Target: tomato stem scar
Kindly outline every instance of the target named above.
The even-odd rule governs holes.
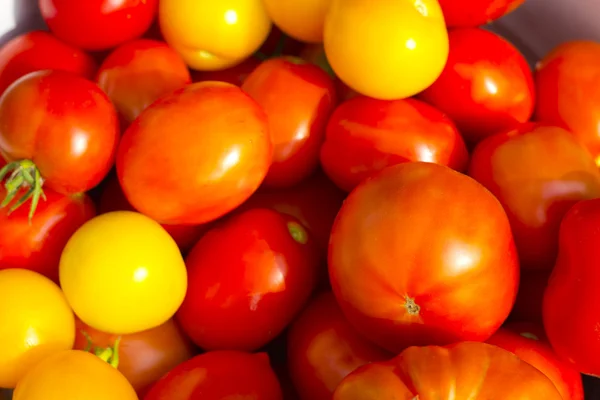
[[[304,227],[299,224],[300,223],[295,222],[291,221],[293,222],[288,222],[287,226],[289,232],[295,241],[301,244],[306,244],[308,241],[308,234],[304,228]]]
[[[411,298],[409,296],[405,296],[405,303],[404,305],[409,315],[418,315],[420,311],[420,306],[416,304],[416,302]]]
[[[119,362],[119,348],[121,337],[118,337],[115,341],[113,347],[102,348],[98,347],[94,349],[94,354],[102,360],[106,362],[114,368],[118,368]]]
[[[8,176],[4,184],[6,191],[6,196],[0,205],[0,208],[7,207],[15,198],[21,189],[28,188],[25,194],[16,201],[10,208],[8,212],[9,215],[31,198],[31,204],[29,212],[29,221],[30,225],[40,199],[47,200],[43,190],[43,179],[36,165],[30,160],[21,160],[9,163],[0,170],[0,183]]]

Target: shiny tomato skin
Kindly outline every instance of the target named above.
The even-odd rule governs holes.
[[[233,216],[217,224],[202,237],[186,258],[188,273],[188,291],[185,299],[177,314],[178,321],[188,336],[200,347],[207,350],[230,349],[248,351],[253,351],[267,344],[283,331],[308,300],[315,286],[319,259],[316,247],[306,230],[292,217],[267,209],[252,209]]]
[[[486,137],[513,127],[517,124],[527,122],[533,113],[535,96],[534,84],[532,74],[525,58],[510,42],[496,34],[479,28],[451,29],[449,33],[450,50],[447,64],[439,78],[428,88],[420,94],[419,98],[431,104],[446,114],[454,121],[467,142],[475,143]]]
[[[558,232],[560,223],[567,210],[578,200],[600,197],[600,173],[586,149],[568,132],[561,128],[532,123],[527,123],[517,128],[490,137],[479,143],[472,153],[469,174],[493,193],[503,205],[509,217],[519,253],[522,268],[528,269],[550,270],[555,262],[558,245]]]
[[[269,130],[273,146],[273,161],[262,185],[270,187],[288,187],[297,184],[312,174],[319,164],[319,150],[324,138],[327,121],[336,104],[336,91],[333,81],[328,74],[318,67],[298,58],[280,57],[264,61],[244,81],[242,88],[248,94],[265,110],[269,123]]]
[[[237,86],[241,86],[250,73],[261,64],[261,60],[253,56],[251,56],[239,64],[223,70],[211,71],[191,71],[193,82],[212,81],[218,81],[230,83]]]
[[[447,26],[450,28],[463,27],[476,27],[486,24],[499,18],[513,11],[523,4],[525,0],[438,0],[443,11]]]
[[[582,377],[572,366],[559,359],[552,349],[546,338],[543,326],[533,323],[508,323],[499,329],[492,337],[488,339],[487,343],[498,346],[515,354],[522,360],[530,364],[546,375],[554,384],[564,400],[584,400]]]
[[[90,79],[94,76],[97,66],[93,58],[83,51],[64,43],[47,32],[35,30],[18,36],[5,43],[0,49],[0,96],[7,87],[19,78],[31,72],[48,69],[65,71],[74,73]]]
[[[323,34],[325,18],[331,2],[330,0],[295,0],[282,2],[277,0],[265,0],[264,2],[267,12],[274,23],[288,35],[302,42],[315,43],[321,43],[323,40]]]
[[[39,0],[39,5],[42,16],[53,34],[62,40],[75,46],[88,50],[103,50],[115,47],[125,42],[142,36],[150,27],[156,17],[158,6],[158,0],[121,0],[116,2],[112,0]]]
[[[288,331],[287,342],[288,363],[290,374],[301,400],[330,400],[335,389],[342,379],[357,368],[370,362],[390,360],[394,356],[367,340],[356,331],[345,318],[332,292],[324,292],[313,299],[297,318]]]
[[[256,191],[265,177],[271,162],[272,146],[268,131],[266,115],[259,105],[238,87],[222,82],[199,82],[178,90],[158,100],[149,107],[131,124],[122,137],[117,156],[117,171],[120,183],[128,200],[134,208],[163,224],[183,224],[196,225],[217,219],[240,205]],[[165,135],[167,131],[175,134]]]
[[[326,140],[321,148],[320,157],[322,167],[329,177],[342,189],[349,192],[361,182],[373,174],[388,166],[410,161],[436,162],[462,172],[466,170],[469,156],[465,143],[452,121],[441,112],[421,101],[415,99],[379,100],[359,95],[338,106],[329,120],[326,131]]]
[[[333,291],[345,315],[357,330],[383,348],[396,353],[412,345],[447,344],[463,340],[486,340],[504,322],[514,304],[519,278],[519,267],[516,250],[507,217],[498,200],[476,181],[447,167],[431,163],[411,162],[388,167],[357,186],[345,201],[334,223],[329,248],[329,273]]]
[[[600,62],[600,44],[592,41],[571,41],[559,45],[543,58],[536,66],[535,78],[537,91],[537,101],[535,113],[536,120],[563,127],[571,132],[585,145],[595,158],[596,164],[600,166],[600,90],[597,85],[600,74],[598,66]]]
[[[156,383],[144,398],[144,400],[193,400],[201,398],[209,400],[236,398],[258,400],[283,400],[278,380],[270,365],[269,358],[266,353],[259,353],[253,354],[236,351],[212,351],[197,356],[177,366]]]

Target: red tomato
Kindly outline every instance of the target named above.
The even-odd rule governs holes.
[[[7,42],[0,49],[0,96],[7,87],[19,78],[31,72],[48,69],[65,71],[74,73],[90,79],[94,76],[97,66],[92,57],[79,49],[70,46],[62,42],[49,33],[42,31],[32,31],[18,36]]]
[[[280,387],[276,376],[271,367],[266,353],[251,354],[237,351],[214,351],[199,355],[177,366],[156,383],[144,398],[144,400],[193,400],[202,398],[208,400],[219,399],[283,400]]]
[[[343,190],[350,191],[366,178],[388,166],[410,161],[433,162],[448,166],[459,171],[466,170],[469,156],[464,141],[451,120],[439,111],[425,103],[415,99],[379,100],[363,96],[359,96],[342,103],[332,115],[327,126],[326,140],[321,149],[321,165],[330,178]]]
[[[158,0],[65,0],[39,0],[39,5],[42,16],[50,29],[57,37],[75,46],[89,50],[102,50],[117,46],[125,42],[142,36],[150,27],[156,17],[158,6]]]
[[[560,221],[568,209],[577,201],[600,196],[600,173],[588,152],[573,137],[570,133],[560,128],[527,123],[516,129],[492,136],[481,142],[473,151],[469,172],[471,176],[486,187],[500,200],[509,216],[522,267],[526,269],[551,269],[556,259]]]
[[[542,324],[542,304],[545,291],[551,271],[549,270],[526,270],[521,272],[518,294],[509,319],[510,321],[526,322]]]
[[[448,27],[475,27],[489,23],[513,11],[521,5],[526,0],[438,0],[443,12]]]
[[[265,114],[261,107],[238,87],[223,82],[201,82],[187,86],[159,99],[144,111],[130,126],[122,137],[117,156],[117,172],[125,195],[134,208],[159,222],[166,224],[200,224],[217,219],[240,205],[256,191],[266,175],[271,162],[272,148]]]
[[[472,179],[447,167],[431,163],[411,162],[388,167],[356,187],[345,201],[334,223],[329,248],[329,272],[333,290],[345,315],[357,330],[381,346],[396,353],[411,345],[446,344],[463,340],[487,340],[505,320],[514,304],[519,278],[519,268],[515,246],[507,217],[498,200],[481,185]]]
[[[515,354],[522,360],[530,364],[546,375],[554,384],[561,395],[563,400],[584,400],[584,395],[581,375],[571,366],[559,359],[553,351],[546,339],[543,327],[536,324],[528,323],[508,324],[498,330],[492,337],[487,340],[487,343],[498,346]]]
[[[192,79],[194,82],[211,81],[218,81],[230,83],[240,87],[247,77],[262,62],[257,58],[253,56],[248,58],[241,63],[229,68],[223,70],[209,71],[192,71]]]
[[[252,209],[233,216],[217,224],[203,236],[193,248],[186,259],[188,274],[188,289],[186,297],[177,314],[177,318],[185,332],[201,348],[211,350],[229,349],[253,351],[268,343],[284,330],[306,303],[315,286],[319,257],[314,244],[307,231],[292,217],[267,209]]]
[[[109,54],[100,67],[96,79],[99,85],[108,95],[126,122],[131,123],[144,109],[158,98],[184,86],[191,82],[190,72],[182,58],[164,42],[146,39],[139,39],[122,45]]]
[[[537,101],[535,116],[537,120],[563,127],[571,132],[585,145],[595,158],[596,164],[600,166],[600,89],[597,84],[600,74],[600,44],[592,41],[573,41],[562,44],[549,53],[536,67],[536,75]]]
[[[435,83],[420,94],[420,98],[431,104],[447,114],[456,124],[467,142],[474,143],[493,134],[513,127],[517,124],[528,121],[532,114],[534,106],[534,85],[531,71],[523,55],[508,41],[492,32],[477,28],[455,29],[449,32],[450,51],[448,61],[442,73]]]
[[[302,400],[330,400],[335,389],[342,379],[357,368],[370,362],[389,360],[393,355],[380,348],[363,337],[348,323],[338,305],[334,296],[330,291],[319,295],[309,304],[291,326],[288,335],[288,363],[292,379],[299,393]]]

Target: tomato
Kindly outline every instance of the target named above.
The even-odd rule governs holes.
[[[559,251],[557,260],[544,295],[543,308],[543,320],[548,339],[558,356],[569,362],[580,372],[589,375],[600,376],[600,359],[596,356],[600,350],[600,343],[598,339],[598,326],[600,326],[600,314],[596,311],[600,306],[600,293],[596,285],[600,277],[600,271],[597,266],[597,261],[600,256],[600,232],[598,228],[600,221],[600,199],[578,201],[565,215],[560,226]]]
[[[155,328],[130,335],[119,336],[99,331],[86,325],[77,318],[76,323],[77,328],[74,349],[84,350],[90,345],[89,339],[94,349],[114,348],[119,339],[118,346],[119,356],[118,369],[127,379],[141,397],[150,389],[151,385],[176,366],[193,357],[196,353],[195,348],[172,319]]]
[[[199,70],[218,70],[232,67],[252,55],[266,39],[271,29],[271,23],[264,6],[262,0],[226,0],[215,2],[191,0],[161,0],[159,4],[159,19],[162,33],[167,43],[177,51],[191,68]]]
[[[536,66],[535,78],[538,98],[535,113],[536,120],[560,126],[570,131],[582,142],[595,158],[596,164],[600,166],[600,88],[596,87],[600,76],[600,44],[592,41],[571,41],[559,45],[543,58]]]
[[[331,0],[312,0],[308,1],[300,0],[291,1],[265,0],[265,6],[270,17],[277,26],[284,32],[299,41],[313,43],[318,43],[323,41],[323,34],[325,17],[330,6]]]
[[[340,79],[353,89],[367,96],[382,99],[394,99],[410,97],[420,92],[434,82],[443,70],[448,54],[448,36],[442,12],[437,0],[404,1],[388,0],[374,2],[370,0],[331,0],[330,9],[325,19],[324,34],[324,47],[331,66]]]
[[[264,353],[253,354],[236,351],[212,351],[195,357],[179,365],[157,382],[143,400],[192,400],[201,398],[206,399],[241,399],[264,400],[282,400],[281,389],[269,362],[269,357]]]
[[[315,171],[319,163],[319,150],[325,135],[325,126],[336,102],[336,90],[332,80],[323,70],[298,58],[282,57],[268,60],[257,67],[245,80],[241,88],[259,103],[267,114],[270,134],[273,145],[273,160],[264,182],[264,186],[277,187],[289,187],[301,182]]]
[[[187,288],[187,277],[184,261],[175,242],[158,223],[138,213],[127,211],[117,211],[95,217],[78,229],[68,242],[61,256],[59,271],[60,284],[73,310],[82,321],[95,329],[109,333],[122,334],[136,333],[159,326],[172,317],[182,302]]]
[[[217,219],[240,205],[256,191],[265,177],[271,162],[272,148],[265,114],[261,107],[238,87],[230,84],[218,82],[201,82],[190,85],[160,99],[147,108],[126,131],[122,137],[117,156],[117,173],[125,195],[133,207],[148,216],[164,224],[200,224]],[[165,132],[177,132],[166,136]]]
[[[335,298],[331,292],[325,292],[316,297],[304,310],[291,326],[288,335],[288,363],[292,378],[302,400],[330,400],[335,389],[342,379],[357,368],[370,362],[382,361],[391,359],[393,355],[383,350],[363,337],[348,323],[338,305]]]
[[[584,400],[584,395],[581,374],[556,356],[546,339],[543,327],[536,324],[526,323],[512,324],[508,324],[498,330],[492,337],[488,339],[487,343],[498,346],[515,354],[522,360],[530,364],[546,375],[554,384],[561,395],[563,400]]]
[[[463,340],[484,341],[495,332],[507,317],[514,303],[519,279],[519,267],[515,246],[507,217],[501,205],[491,193],[472,179],[447,167],[432,163],[411,162],[388,167],[357,186],[345,201],[333,226],[329,250],[329,272],[333,290],[345,315],[357,330],[381,346],[396,353],[411,345],[446,344]]]
[[[502,203],[509,217],[523,269],[551,269],[556,259],[560,221],[570,207],[579,200],[600,197],[600,174],[591,156],[569,133],[561,128],[529,123],[517,128],[488,138],[480,143],[473,152],[468,173],[492,192]]]
[[[456,124],[467,142],[474,143],[486,137],[513,127],[529,120],[533,112],[535,98],[533,77],[525,58],[511,43],[494,33],[478,28],[452,29],[449,34],[450,48],[448,61],[440,77],[430,86],[419,97],[447,114]]]
[[[3,304],[0,308],[0,340],[4,346],[0,359],[0,388],[14,388],[23,375],[42,360],[58,352],[69,349],[73,346],[74,338],[74,315],[59,287],[49,279],[35,272],[22,269],[6,269],[0,271],[0,293],[2,293]]]
[[[448,27],[475,27],[486,24],[503,16],[513,11],[523,4],[525,0],[438,0],[443,12]]]
[[[96,79],[100,87],[105,91],[127,123],[131,123],[144,109],[158,98],[190,83],[191,79],[187,66],[178,54],[163,42],[146,39],[139,39],[122,45],[109,54],[100,67]]]
[[[116,369],[98,357],[90,353],[78,350],[67,350],[45,358],[26,374],[19,382],[14,392],[13,400],[39,400],[70,399],[103,400],[107,399],[130,400],[138,400],[137,395],[125,377]]]
[[[543,320],[542,317],[542,305],[544,293],[552,270],[525,270],[521,272],[518,294],[510,316],[509,320],[514,321],[536,323],[541,324]]]
[[[42,16],[50,29],[57,37],[75,46],[89,50],[102,50],[115,47],[125,42],[142,36],[150,27],[156,16],[158,4],[158,0],[93,0],[39,0],[39,5]]]
[[[443,347],[433,346],[408,348],[395,358],[387,362],[372,363],[359,368],[344,379],[335,391],[333,400],[359,400],[384,399],[412,400],[417,399],[456,399],[535,400],[539,399],[558,400],[563,399],[550,380],[535,368],[508,351],[485,343],[469,342],[462,342]]]
[[[113,166],[119,135],[118,119],[114,106],[98,86],[88,80],[73,74],[61,71],[37,71],[24,76],[8,88],[0,98],[0,152],[9,163],[0,173],[0,180],[5,176],[11,176],[7,181],[8,196],[14,196],[21,187],[29,187],[26,198],[32,198],[30,219],[46,187],[61,194],[74,194],[84,192],[99,184]]]
[[[325,142],[321,148],[320,159],[324,170],[331,179],[342,189],[349,192],[363,180],[387,166],[409,161],[433,162],[448,166],[459,171],[466,170],[469,157],[465,143],[452,121],[442,113],[427,104],[415,99],[380,100],[359,96],[342,103],[335,111],[328,122]]]
[[[295,218],[268,209],[252,209],[230,217],[217,224],[202,237],[186,258],[189,280],[187,295],[177,314],[177,318],[185,332],[199,347],[209,350],[235,350],[254,351],[268,343],[284,330],[306,303],[315,286],[319,259],[316,247],[308,233]]]
[[[94,76],[97,66],[92,57],[79,49],[70,46],[62,42],[49,33],[42,31],[32,31],[16,37],[4,44],[0,49],[0,96],[7,87],[19,78],[31,72],[48,69],[65,71],[74,73],[90,79]]]
[[[36,213],[30,221],[26,210],[21,208],[9,215],[7,208],[0,208],[0,269],[15,268],[23,268],[35,271],[42,274],[58,283],[58,269],[61,252],[72,234],[84,223],[95,216],[95,208],[93,203],[87,195],[64,196],[47,189],[45,193],[46,200],[41,202]],[[6,197],[6,189],[0,185],[0,198]],[[23,190],[19,195],[24,194]]]
[[[251,56],[241,63],[226,69],[214,71],[192,71],[192,79],[194,82],[211,81],[218,81],[230,83],[240,87],[248,76],[261,62],[258,58]]]

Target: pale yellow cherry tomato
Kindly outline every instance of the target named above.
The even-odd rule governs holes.
[[[159,20],[161,31],[167,43],[178,52],[190,67],[197,70],[221,70],[238,64],[258,50],[269,34],[271,27],[271,23],[262,0],[161,0],[159,4]]]
[[[68,242],[62,254],[59,269],[60,284],[75,314],[86,324],[100,331],[117,334],[129,334],[139,332],[159,326],[172,317],[183,301],[187,287],[187,274],[183,258],[175,242],[159,223],[139,213],[127,211],[118,211],[97,216],[80,227]]]
[[[310,43],[321,43],[323,40],[323,33],[325,17],[330,5],[331,0],[264,0],[267,11],[274,23],[286,34],[300,41]]]
[[[72,311],[65,297],[58,286],[49,279],[33,271],[21,269],[8,269],[0,271],[0,341],[2,348],[0,355],[0,388],[13,388],[26,372],[43,359],[53,354],[72,348],[75,340],[75,319]]]
[[[448,37],[443,15],[437,0],[332,0],[330,8],[325,20],[324,37],[324,45],[326,54],[331,66],[339,78],[351,88],[362,94],[379,99],[398,99],[413,96],[428,87],[439,77],[447,61],[449,48]]]

